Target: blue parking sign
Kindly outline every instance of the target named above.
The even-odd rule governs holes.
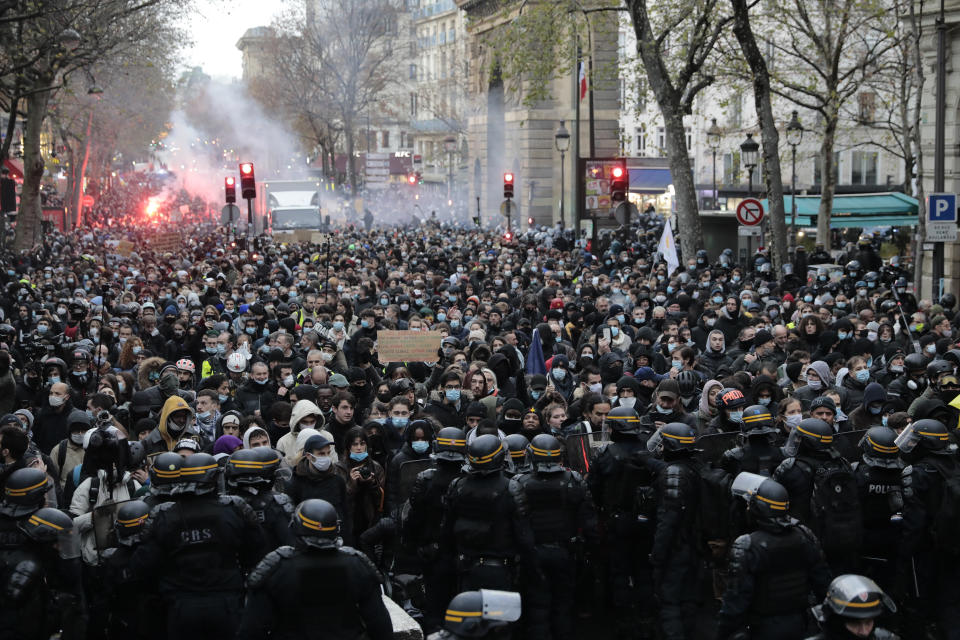
[[[957,195],[953,193],[933,193],[929,195],[927,215],[930,222],[944,222],[957,223]]]

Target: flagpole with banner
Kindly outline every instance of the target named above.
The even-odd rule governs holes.
[[[679,266],[679,261],[675,241],[671,224],[669,218],[667,218],[661,238],[658,246],[658,250],[662,258],[666,260],[668,267],[668,278]]]

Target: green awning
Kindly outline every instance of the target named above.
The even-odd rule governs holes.
[[[831,221],[831,228],[885,226],[914,226],[918,224],[918,201],[910,196],[896,192],[883,193],[835,195],[833,202]],[[797,225],[802,226],[815,226],[820,204],[820,196],[797,196]],[[792,196],[784,196],[784,206],[788,223],[791,216]],[[763,206],[768,207],[766,199]]]

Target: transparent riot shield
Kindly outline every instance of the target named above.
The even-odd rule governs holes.
[[[107,549],[117,546],[115,528],[116,514],[123,502],[112,503],[112,502],[96,507],[93,512],[93,519],[95,542],[98,555]]]
[[[836,451],[845,459],[849,462],[852,462],[860,459],[859,443],[866,433],[866,430],[852,431],[835,434],[833,445]]]
[[[741,441],[741,434],[738,432],[726,432],[702,436],[696,440],[696,446],[699,451],[699,457],[703,462],[714,464],[719,462],[724,452],[739,445]]]
[[[414,460],[405,462],[400,465],[398,499],[398,506],[406,502],[409,498],[415,484],[417,477],[421,472],[434,466],[432,459],[425,459],[423,460]]]

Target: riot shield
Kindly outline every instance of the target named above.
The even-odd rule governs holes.
[[[699,451],[699,457],[703,462],[714,464],[719,462],[724,452],[739,445],[741,441],[741,434],[738,432],[726,432],[702,436],[696,440],[696,446]]]
[[[112,502],[96,507],[93,512],[93,519],[95,542],[98,555],[107,549],[117,546],[115,528],[116,514],[121,505],[126,501],[121,502]]]
[[[564,441],[565,466],[583,475],[589,473],[591,465],[603,448],[609,444],[609,440],[601,433],[584,434],[580,433],[567,436]]]
[[[413,460],[405,462],[400,465],[399,480],[399,488],[397,498],[397,506],[400,506],[408,500],[415,484],[417,477],[421,472],[434,466],[433,460],[428,458],[421,460]]]
[[[866,433],[866,429],[857,431],[843,432],[835,435],[833,445],[836,451],[845,459],[849,462],[860,460],[859,444]]]

